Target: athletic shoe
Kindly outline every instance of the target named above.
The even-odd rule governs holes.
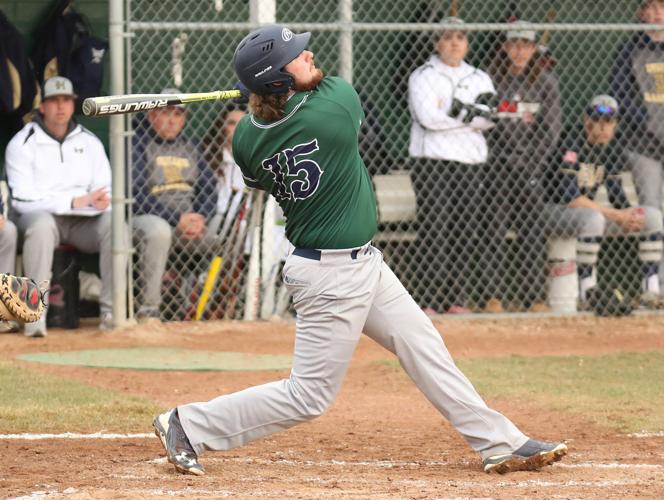
[[[466,307],[459,305],[453,305],[448,308],[447,313],[448,314],[469,314],[471,313],[470,309],[467,309]]]
[[[505,313],[504,309],[500,300],[492,296],[486,303],[483,312],[487,313],[496,314]]]
[[[645,291],[639,296],[637,307],[648,310],[658,310],[664,308],[664,298],[663,298],[651,291]]]
[[[437,315],[438,313],[436,310],[431,307],[425,307],[422,309],[425,314],[430,317],[433,316]]]
[[[547,313],[551,312],[551,308],[545,303],[543,302],[538,302],[531,304],[531,305],[528,309],[529,312],[538,313]]]
[[[46,320],[45,315],[37,321],[32,323],[26,323],[24,326],[24,334],[26,337],[39,338],[45,337],[47,335]]]
[[[103,312],[100,317],[99,329],[103,331],[108,331],[113,330],[114,326],[112,312]]]
[[[529,439],[522,447],[510,454],[495,455],[487,458],[483,461],[484,471],[488,473],[493,472],[501,474],[514,471],[530,471],[537,470],[554,462],[558,461],[567,454],[568,450],[567,446],[563,443],[547,443]]]
[[[197,455],[190,443],[181,425],[177,411],[177,409],[172,409],[156,417],[153,422],[155,433],[160,439],[166,451],[168,459],[175,467],[177,471],[183,474],[204,475],[205,473],[203,466],[199,464]]]
[[[16,321],[0,321],[0,333],[14,333],[19,331],[20,329],[20,325],[21,324]]]
[[[136,318],[139,324],[147,324],[145,325],[153,324],[157,324],[161,323],[159,308],[155,308],[142,306],[138,311],[136,315]]]

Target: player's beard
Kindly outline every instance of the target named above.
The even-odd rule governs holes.
[[[315,89],[319,84],[325,76],[323,71],[317,68],[315,74],[309,82],[305,84],[294,83],[292,88],[297,91],[307,91]]]

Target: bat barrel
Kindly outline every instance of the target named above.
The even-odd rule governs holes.
[[[103,116],[147,111],[172,105],[188,104],[198,102],[232,99],[241,97],[241,93],[238,89],[200,93],[178,94],[134,94],[93,97],[85,99],[82,106],[83,113],[87,116]]]

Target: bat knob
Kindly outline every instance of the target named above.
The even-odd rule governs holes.
[[[82,110],[84,115],[89,116],[93,116],[96,111],[96,107],[95,103],[92,99],[88,98],[87,98],[83,101],[82,106]]]

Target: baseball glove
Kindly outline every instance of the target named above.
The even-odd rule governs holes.
[[[0,273],[0,320],[11,321],[17,321],[27,323],[37,321],[41,316],[44,310],[46,304],[45,291],[38,286],[36,282],[29,278],[21,277]]]

